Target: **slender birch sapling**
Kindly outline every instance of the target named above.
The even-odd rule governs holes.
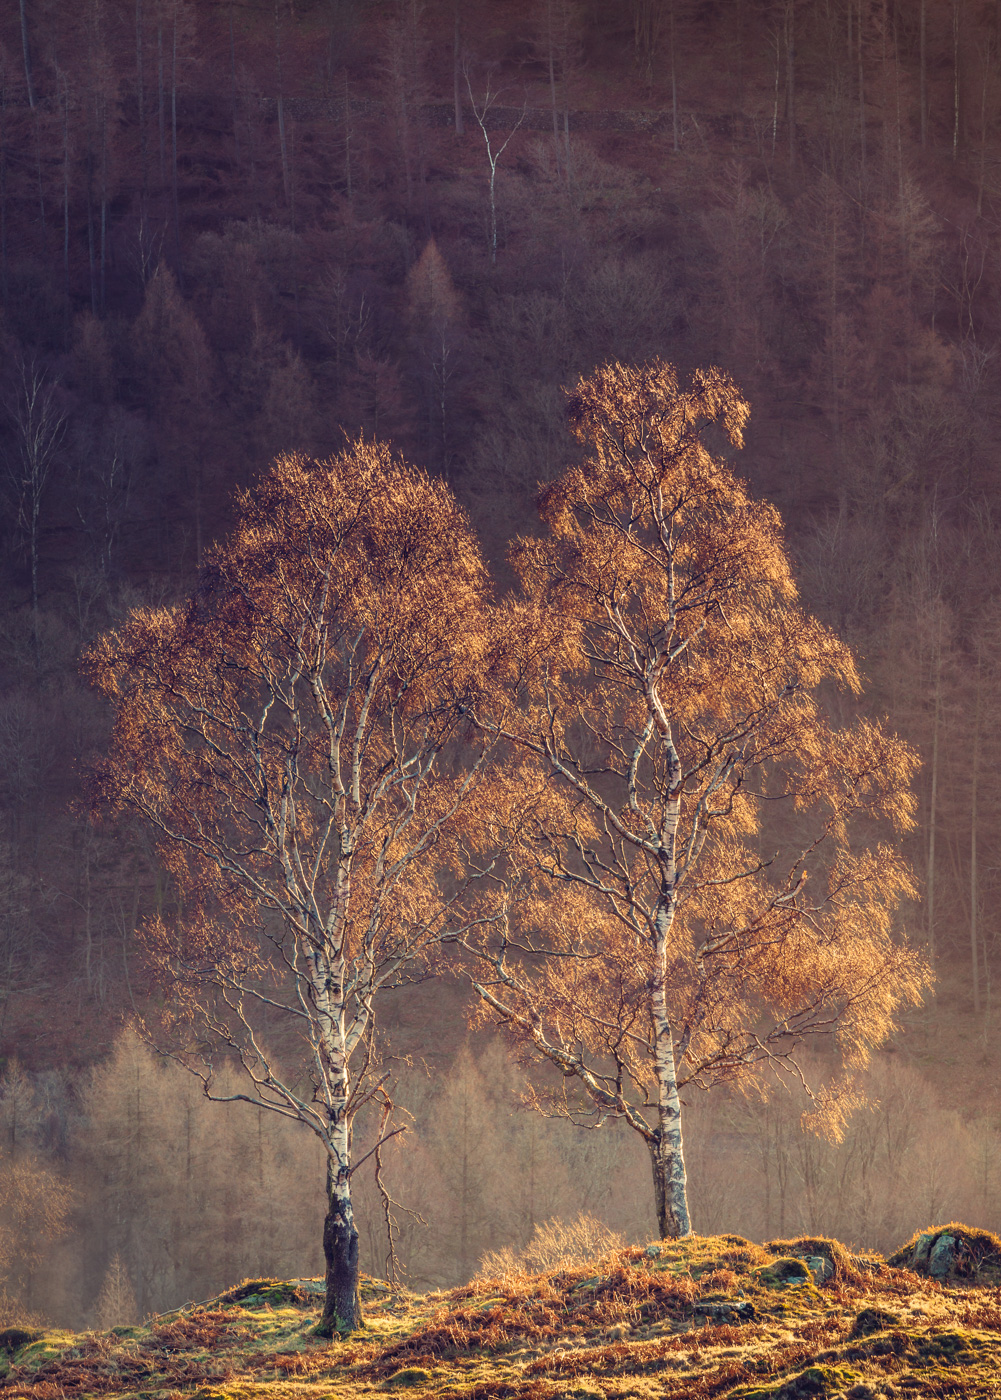
[[[498,721],[482,705],[478,722],[520,750],[523,771],[498,774],[492,820],[474,833],[470,851],[513,848],[501,894],[463,943],[484,1014],[505,1025],[530,1058],[547,1060],[562,1073],[559,1089],[537,1095],[536,1105],[591,1125],[619,1117],[639,1133],[650,1151],[659,1231],[668,1238],[691,1229],[682,1134],[682,1091],[733,1081],[763,1084],[767,1068],[797,1072],[796,1049],[806,1038],[829,1037],[852,1065],[890,1033],[897,1008],[919,1000],[929,972],[895,928],[895,910],[914,893],[909,869],[893,845],[871,844],[874,818],[901,832],[913,825],[915,755],[907,745],[868,720],[833,729],[817,693],[822,683],[859,691],[857,667],[846,645],[800,606],[776,510],[756,500],[703,441],[709,424],[739,447],[749,407],[724,373],[705,370],[682,390],[672,367],[657,361],[642,368],[607,365],[579,384],[569,400],[569,423],[586,454],[540,497],[545,534],[517,542],[511,555],[521,590],[503,609],[500,628],[513,663],[509,684],[521,700]],[[819,1105],[836,1133],[837,1109],[821,1097]]]
[[[378,994],[421,978],[431,965],[454,898],[462,893],[461,872],[450,866],[454,817],[477,780],[475,743],[455,743],[481,671],[486,574],[470,527],[446,485],[398,462],[382,446],[362,442],[329,463],[284,456],[238,504],[238,524],[230,539],[210,552],[196,593],[179,608],[137,610],[89,652],[85,669],[117,709],[110,754],[95,777],[95,801],[103,810],[136,812],[155,833],[161,858],[177,883],[183,915],[146,925],[145,939],[157,979],[170,995],[159,1042],[202,1079],[207,1096],[240,1099],[307,1125],[321,1140],[327,1156],[326,1298],[321,1331],[351,1330],[359,1324],[358,1243],[351,1198],[353,1124],[365,1105],[386,1106],[385,1079],[373,1070]],[[242,1066],[247,1087],[234,1095],[215,1090],[213,1054]]]

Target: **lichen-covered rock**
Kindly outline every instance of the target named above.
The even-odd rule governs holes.
[[[954,1266],[956,1253],[956,1238],[948,1234],[942,1234],[935,1241],[930,1250],[928,1257],[928,1272],[931,1277],[941,1281],[947,1278]]]
[[[807,1255],[804,1260],[818,1286],[832,1278],[834,1274],[834,1265],[825,1255]]]
[[[764,1246],[771,1254],[802,1259],[809,1269],[814,1283],[818,1286],[829,1282],[860,1285],[866,1276],[885,1266],[881,1258],[851,1254],[840,1241],[822,1236],[803,1236],[790,1239],[769,1240]]]
[[[813,1282],[813,1276],[804,1259],[793,1257],[780,1257],[768,1265],[755,1270],[755,1275],[761,1283],[771,1287],[786,1286],[801,1286]]]
[[[930,1253],[935,1240],[935,1234],[931,1232],[923,1232],[915,1242],[911,1266],[916,1272],[926,1272]]]
[[[888,1257],[888,1263],[899,1268],[907,1268],[947,1285],[977,1284],[995,1286],[1001,1284],[1001,1238],[989,1231],[953,1222],[939,1227],[916,1232],[908,1242]]]

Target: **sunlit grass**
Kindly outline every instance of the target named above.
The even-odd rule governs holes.
[[[25,1330],[0,1334],[0,1355],[9,1357],[2,1384],[8,1396],[34,1400],[119,1396],[129,1400],[314,1400],[395,1394],[458,1400],[715,1400],[798,1400],[816,1396],[857,1400],[952,1396],[981,1400],[1001,1396],[1001,1287],[945,1286],[872,1256],[855,1256],[835,1241],[804,1237],[759,1246],[735,1236],[696,1237],[617,1249],[531,1274],[506,1258],[500,1277],[484,1276],[450,1291],[418,1296],[365,1279],[365,1327],[348,1339],[330,1343],[314,1336],[321,1299],[316,1291],[275,1280],[251,1280],[207,1303],[104,1334]],[[983,1232],[970,1232],[972,1245],[987,1248]]]

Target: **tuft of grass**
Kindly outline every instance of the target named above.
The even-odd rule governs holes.
[[[569,1223],[554,1218],[536,1226],[528,1243],[521,1251],[507,1247],[483,1254],[476,1277],[483,1280],[516,1278],[527,1273],[540,1272],[562,1266],[571,1267],[589,1263],[623,1247],[624,1240],[595,1217],[585,1212]]]

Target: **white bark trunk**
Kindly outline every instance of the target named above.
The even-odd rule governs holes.
[[[359,1237],[354,1222],[350,1191],[348,1126],[343,1122],[333,1129],[331,1136],[335,1149],[343,1158],[339,1164],[332,1158],[328,1161],[327,1188],[328,1210],[324,1225],[324,1249],[326,1269],[326,1291],[323,1315],[318,1330],[320,1335],[332,1336],[334,1332],[355,1331],[362,1321],[359,1286]]]
[[[325,967],[317,960],[314,988],[318,1006],[324,1068],[328,1076],[327,1105],[329,1119],[327,1189],[328,1208],[324,1228],[324,1248],[326,1268],[326,1298],[320,1330],[324,1335],[355,1330],[361,1323],[359,1284],[359,1236],[354,1222],[350,1188],[351,1152],[350,1075],[345,1030],[344,964],[342,958],[335,958]]]
[[[675,1238],[691,1233],[674,1041],[667,998],[668,945],[677,907],[677,879],[676,844],[681,811],[681,763],[659,703],[650,706],[662,729],[662,740],[667,762],[667,799],[661,839],[661,892],[654,918],[654,962],[651,1004],[658,1121],[653,1140],[650,1144],[659,1230],[662,1238]]]
[[[667,942],[674,915],[675,896],[672,891],[669,904],[658,911],[655,957],[655,971],[651,1002],[654,1042],[654,1064],[657,1098],[657,1128],[650,1144],[659,1232],[662,1238],[675,1238],[690,1233],[691,1226],[687,1197],[687,1188],[674,1041],[667,1002],[666,987]]]

